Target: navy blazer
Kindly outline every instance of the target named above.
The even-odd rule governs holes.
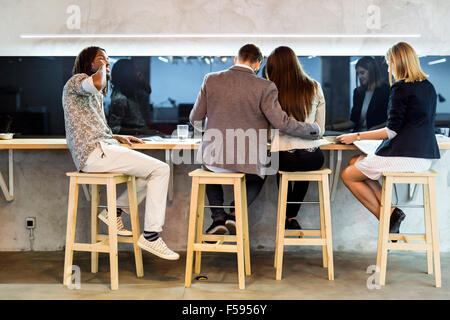
[[[379,87],[375,88],[370,102],[367,110],[366,117],[366,121],[368,129],[386,122],[387,118],[387,113],[389,98],[389,94],[390,90],[388,84],[382,83]],[[362,90],[359,88],[355,88],[353,94],[353,106],[351,112],[350,120],[355,123],[354,132],[358,132],[361,128],[361,115],[363,104],[365,97],[366,91]]]
[[[435,119],[437,98],[434,86],[427,80],[406,83],[402,80],[397,82],[392,86],[389,100],[387,127],[398,134],[392,139],[384,140],[375,153],[380,156],[392,156],[409,157],[433,159],[440,159],[440,154],[434,131],[434,125]]]

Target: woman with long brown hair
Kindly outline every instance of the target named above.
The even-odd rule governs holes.
[[[323,135],[325,122],[325,102],[322,89],[319,83],[305,73],[294,51],[290,47],[282,46],[275,49],[269,56],[266,65],[266,77],[276,84],[279,93],[278,97],[281,107],[290,117],[303,122],[318,124]],[[283,171],[308,171],[320,169],[324,162],[323,152],[319,148],[319,140],[307,140],[276,132],[272,137],[271,152],[279,152],[279,169]],[[302,202],[308,189],[309,182],[300,181],[295,183],[290,182],[288,194],[288,202]],[[302,229],[296,218],[301,204],[288,204],[285,223],[286,229]]]
[[[427,170],[431,167],[432,159],[440,158],[439,150],[434,132],[434,124],[436,109],[436,93],[433,85],[427,80],[427,76],[421,69],[419,60],[413,48],[405,42],[399,42],[387,51],[386,58],[389,68],[391,88],[389,103],[389,114],[386,128],[359,133],[346,134],[336,137],[341,143],[350,144],[357,140],[384,140],[374,154],[353,157],[350,161],[348,167],[340,174],[344,183],[358,200],[375,216],[379,219],[382,189],[378,181],[383,172],[419,172]],[[398,233],[401,223],[405,217],[403,211],[396,207],[391,207],[390,233]],[[397,82],[391,81],[393,76]]]

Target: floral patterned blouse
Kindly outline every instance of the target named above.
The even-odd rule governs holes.
[[[107,123],[104,112],[103,105],[103,97],[100,91],[95,92],[89,91],[83,86],[82,82],[89,77],[87,74],[76,74],[71,77],[64,86],[62,100],[64,112],[67,145],[72,155],[73,160],[77,169],[81,171],[84,167],[87,159],[92,151],[96,148],[100,141],[110,144],[120,145],[119,141],[113,138],[113,134]]]

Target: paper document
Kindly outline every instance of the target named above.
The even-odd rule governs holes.
[[[355,141],[353,144],[361,151],[366,154],[374,154],[376,150],[379,146],[383,140],[362,140],[360,141]],[[437,134],[436,137],[438,143],[446,142],[450,142],[450,138],[440,134]]]
[[[141,140],[148,141],[162,141],[165,139],[159,136],[149,136],[147,137],[142,137]]]
[[[319,140],[319,144],[321,145],[325,145],[330,144],[337,143],[335,137],[324,137],[320,139]],[[332,139],[333,138],[335,139]]]
[[[440,134],[436,134],[436,138],[438,143],[450,142],[450,137],[448,137],[444,135]]]
[[[366,154],[374,154],[376,150],[382,142],[384,140],[362,140],[360,141],[355,141],[353,144],[361,151]]]

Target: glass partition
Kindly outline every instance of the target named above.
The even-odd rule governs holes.
[[[104,101],[105,112],[110,126],[115,133],[136,135],[171,134],[178,123],[188,123],[188,117],[197,96],[204,77],[207,73],[228,69],[234,64],[234,57],[226,56],[141,56],[137,57],[110,57],[112,73],[111,89]],[[17,137],[64,137],[64,117],[61,100],[63,86],[70,77],[75,57],[0,57],[0,132],[15,132]],[[387,67],[383,57],[339,56],[300,56],[299,60],[308,75],[321,83],[327,104],[327,134],[331,135],[382,126],[386,120],[386,101],[389,91]],[[450,71],[448,57],[442,56],[421,56],[420,60],[423,69],[435,87],[438,95],[436,127],[450,127],[449,85]],[[377,86],[367,91],[366,79],[371,75],[364,74],[365,60],[374,61],[379,74]],[[264,77],[264,63],[257,76]]]

